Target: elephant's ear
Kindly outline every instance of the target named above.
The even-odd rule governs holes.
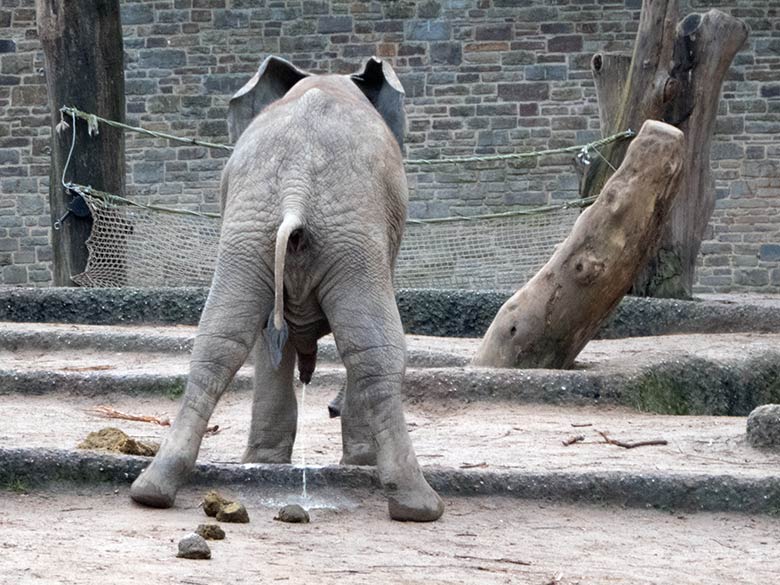
[[[398,143],[402,147],[404,142],[405,124],[405,114],[403,101],[405,96],[405,90],[388,62],[372,57],[366,62],[363,70],[359,73],[349,77],[362,91],[381,115],[394,135]]]
[[[230,140],[235,143],[243,132],[255,117],[268,105],[284,96],[296,83],[310,74],[297,68],[286,60],[273,56],[269,56],[263,62],[254,76],[230,99],[228,111],[228,127]]]

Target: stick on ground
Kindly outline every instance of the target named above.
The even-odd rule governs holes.
[[[601,431],[596,431],[603,438],[605,443],[613,445],[627,449],[631,449],[644,446],[661,446],[668,445],[668,441],[662,439],[636,442],[632,443],[628,443],[613,439],[605,432]]]

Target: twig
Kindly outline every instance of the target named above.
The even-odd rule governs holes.
[[[146,422],[156,424],[160,426],[170,426],[172,421],[168,418],[161,418],[153,416],[135,415],[124,413],[113,408],[107,405],[101,405],[85,411],[86,413],[105,418],[125,420],[139,422]],[[218,424],[207,428],[205,432],[205,436],[212,436],[218,434],[222,430]]]
[[[584,435],[576,435],[562,441],[563,446],[569,446],[576,443],[584,441],[585,439]]]
[[[503,563],[507,563],[525,566],[531,566],[531,562],[519,560],[504,558],[492,558],[475,556],[467,555],[461,555],[457,554],[452,558],[466,560],[487,561]]]
[[[161,418],[153,416],[134,415],[121,412],[107,405],[100,405],[86,411],[87,413],[105,418],[127,420],[132,421],[153,423],[162,426],[170,426],[171,422],[169,418]]]
[[[606,432],[600,431],[595,431],[601,435],[605,443],[613,445],[627,449],[631,449],[644,446],[661,446],[668,445],[668,441],[662,439],[636,442],[632,443],[628,443],[610,438]]]
[[[576,428],[589,427],[593,426],[593,423],[570,423],[570,426]]]
[[[114,365],[97,365],[93,366],[76,367],[72,366],[66,367],[61,368],[61,371],[81,372],[86,371],[99,371],[115,369],[117,367]]]
[[[460,465],[461,470],[462,469],[481,468],[487,467],[489,465],[485,462],[480,462],[482,463],[464,463]]]

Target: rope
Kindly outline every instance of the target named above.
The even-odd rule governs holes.
[[[500,161],[539,157],[543,156],[573,152],[586,153],[590,150],[619,140],[633,138],[635,134],[634,130],[629,129],[583,145],[516,153],[492,155],[459,157],[436,159],[406,159],[406,163],[412,165],[430,165],[441,164]],[[110,126],[169,140],[182,143],[229,151],[233,150],[232,146],[182,137],[134,126],[111,120],[67,106],[63,106],[60,111],[85,120],[93,127],[99,122],[106,124]]]
[[[232,146],[202,141],[195,139],[177,136],[140,127],[136,127],[81,111],[76,108],[68,106],[63,106],[60,111],[85,120],[91,125],[100,122],[110,126],[169,140],[182,143],[229,151],[233,150]]]
[[[126,205],[138,208],[165,213],[219,219],[222,215],[215,213],[201,212],[139,203],[127,198],[79,184],[64,181],[76,142],[75,119],[78,117],[88,122],[90,135],[97,132],[98,121],[111,126],[183,143],[227,150],[233,150],[231,146],[224,145],[180,137],[129,125],[100,117],[68,106],[64,106],[60,109],[62,120],[57,127],[58,133],[68,128],[69,124],[64,120],[64,114],[70,114],[72,121],[72,141],[61,179],[63,187],[82,196],[89,195],[109,205]],[[588,153],[591,149],[603,158],[597,147],[619,140],[632,138],[636,134],[630,129],[582,146],[573,146],[522,153],[437,159],[406,160],[408,164],[430,165],[437,164],[478,162],[498,160],[507,160],[571,152],[578,152],[580,160],[589,165]],[[470,216],[456,216],[422,219],[406,219],[408,225],[437,224],[538,215],[550,212],[588,206],[598,198],[594,196],[558,204],[522,209],[507,212],[493,213]]]

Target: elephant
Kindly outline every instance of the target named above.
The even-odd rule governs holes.
[[[443,502],[422,475],[407,429],[400,395],[406,360],[405,339],[394,294],[392,276],[405,222],[408,192],[401,151],[405,124],[403,87],[388,62],[371,57],[360,73],[349,75],[312,75],[275,56],[266,58],[253,78],[233,96],[229,104],[228,127],[236,146],[224,169],[221,184],[222,225],[215,271],[192,351],[189,377],[179,411],[154,460],[131,485],[131,498],[151,507],[170,507],[194,466],[209,418],[230,381],[254,347],[255,373],[251,428],[243,462],[289,463],[296,432],[297,406],[293,385],[296,357],[301,381],[308,382],[314,371],[318,338],[332,332],[348,375],[342,410],[343,464],[376,465],[392,520],[433,522],[443,514]]]

